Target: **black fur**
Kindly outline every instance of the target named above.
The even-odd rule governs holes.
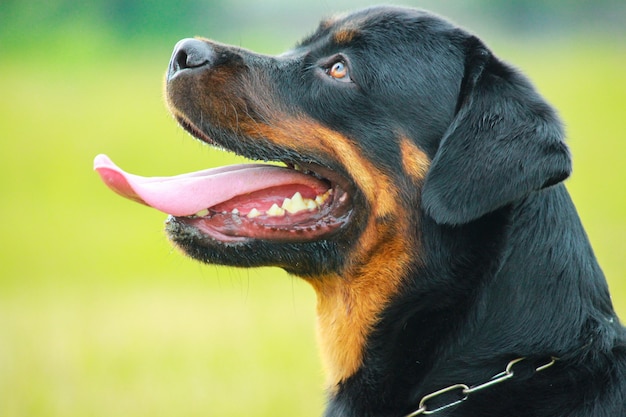
[[[478,38],[434,15],[410,9],[381,7],[360,11],[321,27],[292,51],[280,57],[264,57],[234,48],[213,46],[246,77],[246,87],[259,83],[273,94],[268,106],[280,99],[281,111],[305,115],[351,139],[363,155],[402,187],[402,206],[411,209],[399,214],[410,220],[412,234],[420,244],[402,287],[386,307],[367,339],[361,368],[331,392],[325,417],[402,417],[418,409],[422,396],[454,384],[477,385],[502,372],[511,360],[525,356],[512,379],[468,396],[468,400],[434,414],[438,417],[626,417],[626,337],[613,308],[605,280],[563,182],[571,170],[570,157],[556,113],[521,74],[498,59]],[[193,256],[208,262],[246,266],[277,265],[306,278],[328,272],[343,273],[346,254],[353,250],[368,216],[369,202],[355,189],[353,223],[333,236],[308,244],[252,241],[231,247],[196,237],[173,218],[168,229],[173,239]],[[336,171],[349,178],[351,174],[323,154],[291,155],[288,150],[276,149],[206,122],[201,128],[219,144],[244,155],[272,159],[303,159]],[[416,187],[403,172],[397,137],[404,134],[432,160],[423,185]],[[348,86],[321,80],[312,73],[321,62],[339,53],[348,58],[354,83]],[[350,42],[338,45],[331,40],[331,31],[341,25],[358,28]],[[249,101],[247,113],[263,121],[262,109]],[[532,370],[556,357],[556,364],[540,373]],[[194,109],[182,101],[178,106],[193,116]]]
[[[560,124],[554,112],[533,89],[531,85],[519,74],[496,59],[479,43],[471,42],[472,46],[467,50],[468,62],[456,116],[445,133],[432,163],[423,192],[423,203],[428,214],[442,224],[463,224],[480,217],[537,190],[560,182],[570,174],[570,160]]]

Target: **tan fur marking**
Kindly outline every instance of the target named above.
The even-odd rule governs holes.
[[[430,161],[424,152],[420,149],[408,138],[402,138],[400,144],[401,155],[404,172],[407,174],[416,182],[423,180],[428,170],[430,163]]]
[[[366,232],[359,243],[359,252],[366,257],[360,260],[357,267],[342,276],[329,276],[316,279],[310,281],[317,294],[318,336],[323,363],[327,374],[327,384],[333,390],[339,383],[354,374],[361,365],[366,338],[378,320],[380,314],[392,296],[396,294],[407,269],[410,258],[407,252],[408,244],[401,234],[401,225],[394,225],[393,230],[382,242],[375,219],[369,223]]]

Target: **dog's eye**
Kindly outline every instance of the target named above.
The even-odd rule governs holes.
[[[348,68],[344,61],[337,61],[327,68],[326,73],[331,77],[339,81],[346,82],[352,82],[350,77]]]

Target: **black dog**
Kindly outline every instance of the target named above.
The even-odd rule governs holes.
[[[623,330],[613,310],[606,282],[562,181],[570,174],[571,162],[557,115],[520,73],[498,59],[478,38],[434,15],[413,9],[376,7],[322,22],[318,30],[290,51],[275,58],[202,39],[185,39],[176,46],[167,75],[167,101],[176,118],[194,137],[252,159],[281,162],[286,166],[236,166],[174,178],[152,194],[141,188],[149,182],[128,176],[107,161],[100,161],[98,171],[117,192],[172,214],[166,228],[172,240],[189,255],[204,262],[249,267],[275,265],[306,279],[317,291],[320,343],[329,377],[328,417],[397,417],[422,415],[484,417],[626,417],[626,348]]]

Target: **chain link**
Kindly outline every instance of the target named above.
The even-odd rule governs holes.
[[[494,376],[489,381],[469,387],[467,384],[455,384],[426,395],[421,399],[418,409],[403,417],[416,417],[422,415],[431,415],[459,404],[468,399],[471,394],[501,383],[509,379],[514,377],[514,368],[516,364],[525,360],[524,356],[510,361],[507,365],[504,371]],[[443,395],[454,393],[456,390],[458,393],[458,398],[434,409],[428,408],[428,403],[432,400]],[[552,356],[549,362],[534,369],[534,372],[540,372],[554,365],[558,359]]]

